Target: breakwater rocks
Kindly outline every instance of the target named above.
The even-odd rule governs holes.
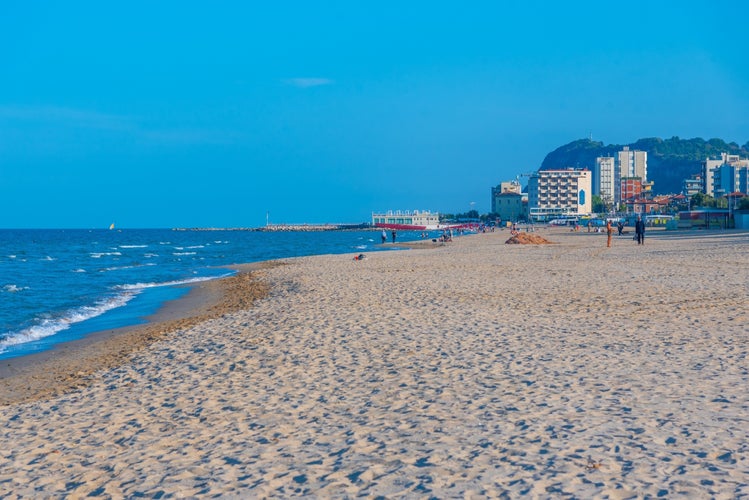
[[[175,231],[248,231],[271,232],[296,232],[331,231],[354,230],[362,230],[375,229],[372,225],[367,223],[357,224],[305,224],[270,224],[262,227],[252,228],[174,228]]]

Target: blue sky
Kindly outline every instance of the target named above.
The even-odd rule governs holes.
[[[537,2],[531,1],[431,2],[188,2],[45,2],[7,1],[0,6],[0,165],[0,227],[133,227],[227,227],[264,225],[268,212],[271,222],[365,222],[377,210],[489,211],[491,186],[538,168],[547,153],[571,141],[590,136],[606,143],[625,144],[644,137],[718,138],[743,144],[749,141],[749,58],[745,29],[749,8],[744,1],[702,2]]]

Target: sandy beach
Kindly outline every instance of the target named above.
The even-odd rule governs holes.
[[[532,498],[641,498],[646,497],[735,498],[749,495],[749,232],[649,232],[644,247],[624,235],[607,248],[604,234],[545,229],[538,232],[554,245],[507,245],[508,231],[467,236],[446,244],[370,254],[358,261],[353,254],[288,259],[210,284],[212,290],[153,325],[91,341],[42,363],[5,366],[0,373],[0,498],[97,497],[327,497],[490,498],[528,495]]]

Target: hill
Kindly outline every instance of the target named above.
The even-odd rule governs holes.
[[[649,138],[640,139],[634,143],[619,145],[611,144],[605,145],[601,142],[581,139],[560,147],[547,155],[541,165],[540,170],[546,170],[573,167],[594,169],[596,157],[605,156],[614,156],[626,146],[633,150],[648,151],[648,180],[654,182],[653,191],[658,194],[679,193],[682,189],[682,180],[701,173],[702,163],[705,159],[719,159],[722,152],[739,155],[743,158],[749,157],[749,141],[741,147],[734,142],[728,143],[720,139],[711,139],[707,141],[700,138],[686,139],[674,137],[669,139]]]

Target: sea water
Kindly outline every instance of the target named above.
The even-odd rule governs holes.
[[[178,298],[189,290],[186,285],[233,274],[227,265],[320,254],[355,254],[392,249],[393,245],[381,245],[380,232],[368,231],[273,232],[231,230],[212,231],[156,229],[91,230],[33,229],[16,230],[0,229],[0,359],[21,356],[49,349],[59,343],[81,338],[93,332],[142,323],[166,301]],[[399,232],[398,241],[419,240],[419,232]]]

